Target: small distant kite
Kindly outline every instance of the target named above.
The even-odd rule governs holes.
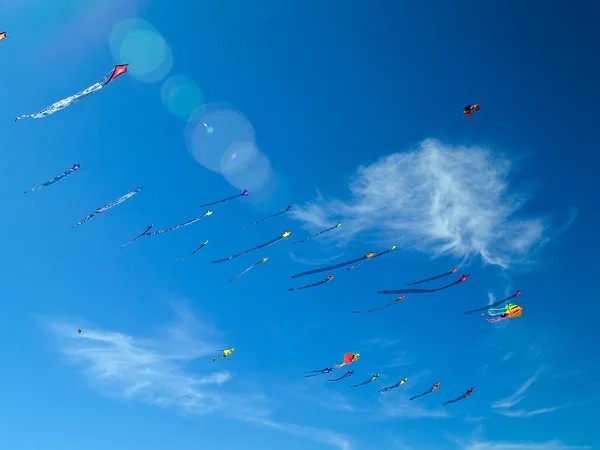
[[[154,223],[150,225],[146,227],[146,228],[143,232],[139,234],[135,237],[126,243],[120,246],[120,250],[121,249],[131,244],[141,237],[146,235],[148,231],[152,229],[154,225]]]
[[[140,192],[143,188],[143,186],[138,186],[132,191],[119,198],[108,204],[97,209],[79,222],[68,229],[74,228],[86,222],[92,218],[96,215],[100,213],[108,210],[124,202]]]
[[[517,318],[522,317],[522,312],[523,308],[518,305],[509,303],[501,308],[490,308],[487,312],[487,318],[485,313],[480,316],[486,317],[486,319],[489,323],[493,323],[513,318]]]
[[[192,398],[188,395],[184,395],[184,396],[179,397],[175,399],[177,401],[183,398],[187,398],[190,399]]]
[[[349,265],[359,262],[364,260],[373,258],[376,254],[376,252],[370,252],[365,255],[355,259],[341,263],[322,268],[312,270],[303,272],[292,276],[292,279],[316,273],[332,270]]]
[[[283,214],[287,212],[291,211],[292,207],[288,205],[287,208],[276,213],[267,216],[255,221],[250,224],[245,226],[244,228],[248,228],[252,226],[256,225],[262,222],[275,217]]]
[[[404,384],[409,379],[407,378],[403,378],[395,384],[391,386],[381,389],[377,392],[383,393],[396,388]]]
[[[358,353],[346,353],[344,356],[344,361],[342,364],[338,364],[333,367],[336,368],[340,368],[346,365],[348,365],[356,361],[360,358],[360,354]]]
[[[217,260],[213,261],[213,263],[220,263],[226,261],[231,260],[240,256],[250,253],[254,251],[274,244],[278,242],[283,239],[287,238],[292,233],[286,230],[280,236],[265,243],[231,256],[230,257]]]
[[[225,358],[232,354],[234,352],[235,348],[231,348],[231,349],[222,350],[223,354],[215,356],[213,359],[213,362],[217,361],[219,359]]]
[[[304,377],[312,377],[324,374],[328,374],[330,373],[335,369],[331,368],[323,368],[325,369],[321,369],[305,372],[304,373]]]
[[[193,224],[197,222],[213,215],[215,211],[208,209],[204,214],[188,221],[170,227],[144,234],[144,236],[153,236],[162,234],[176,230]]]
[[[335,379],[330,379],[326,381],[330,382],[336,382],[346,378],[353,375],[354,374],[354,370],[349,370],[351,371],[347,371],[345,374],[340,377]]]
[[[330,281],[335,277],[332,276],[327,276],[326,278],[304,286],[296,288],[288,288],[288,291],[296,291],[310,288],[318,286],[326,283]]]
[[[374,374],[368,379],[363,382],[355,385],[350,386],[352,387],[350,388],[354,388],[368,384],[376,380],[381,375],[378,373]]]
[[[394,290],[378,291],[378,294],[416,294],[431,293],[443,290],[464,282],[469,276],[469,274],[465,275],[462,275],[460,279],[452,283],[442,287],[434,289],[404,289]]]
[[[463,114],[465,114],[467,116],[471,116],[473,110],[478,111],[480,110],[480,105],[476,104],[472,105],[468,105],[464,107]]]
[[[377,254],[368,260],[373,260],[390,252],[396,249],[397,246],[395,245],[394,244],[391,248],[383,252]],[[364,260],[346,269],[347,270],[352,270],[358,267]]]
[[[249,271],[256,267],[265,263],[268,259],[268,257],[264,257],[259,261],[251,266],[247,268],[242,272],[234,277],[229,281],[233,282],[234,281],[245,274]]]
[[[421,394],[415,396],[409,399],[409,400],[413,400],[415,399],[431,393],[438,389],[440,385],[440,382],[437,382],[429,389]]]
[[[439,279],[440,278],[454,274],[457,270],[457,268],[453,268],[451,271],[438,275],[415,282],[409,283],[406,285],[409,286],[420,284]]]
[[[26,194],[48,186],[57,182],[65,178],[73,173],[82,166],[79,164],[74,164],[71,168],[52,178],[40,185],[26,191],[22,194]]]
[[[333,230],[342,226],[342,222],[338,222],[336,225],[321,231],[302,240],[293,243],[294,245],[302,243],[313,239],[314,238],[318,237],[320,235]]]
[[[474,387],[472,387],[462,395],[459,397],[453,400],[445,401],[443,404],[443,406],[447,406],[447,405],[461,400],[466,398],[471,395],[474,389]]]
[[[174,261],[181,261],[186,259],[192,256],[193,255],[202,248],[208,244],[209,240],[207,239],[202,243],[193,251],[189,254],[183,257],[174,259]]]
[[[78,329],[77,332],[78,333],[80,334],[82,331],[81,329]]]
[[[244,197],[249,195],[249,194],[248,190],[244,189],[245,190],[241,193],[224,199],[209,203],[202,205],[198,206],[201,208],[209,206],[211,206],[229,201],[240,197]]]
[[[0,32],[0,41],[4,40],[7,36],[7,32],[3,31],[5,32]]]
[[[405,298],[406,294],[404,294],[392,302],[382,306],[373,309],[358,311],[360,310],[352,311],[352,313],[356,314],[371,313],[386,308],[395,304],[401,301]]]
[[[25,118],[40,119],[55,113],[72,105],[82,99],[100,90],[116,78],[121,75],[127,72],[128,63],[122,65],[118,65],[101,80],[93,85],[71,96],[54,103],[37,113],[20,115],[15,120],[15,122]]]
[[[498,301],[495,302],[485,307],[480,308],[469,311],[464,312],[464,314],[471,314],[475,312],[483,312],[495,307],[503,304],[506,303],[515,298],[521,294],[521,290],[517,290],[516,293],[502,300]]]

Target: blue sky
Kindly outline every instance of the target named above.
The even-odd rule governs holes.
[[[261,449],[370,450],[374,449],[557,450],[597,448],[600,441],[593,429],[580,424],[599,421],[594,373],[599,371],[596,288],[599,213],[595,206],[599,91],[593,45],[600,38],[592,20],[599,11],[537,2],[421,2],[415,7],[393,2],[208,2],[113,0],[83,2],[30,0],[3,4],[0,26],[12,37],[0,43],[5,69],[0,76],[2,160],[0,171],[2,257],[2,394],[0,448],[53,450],[78,445],[89,449]],[[394,299],[375,293],[453,268],[472,275],[463,285],[432,295],[409,296],[401,303],[372,315],[352,315],[351,310],[373,308]],[[318,280],[320,276],[290,280],[293,274],[392,246],[399,249],[352,272],[338,270],[332,282],[311,290],[287,293],[287,288]],[[35,112],[96,82],[117,63],[130,63],[128,74],[72,107],[41,120],[12,121],[19,114]],[[163,236],[144,238],[122,251],[118,247],[154,221],[160,229],[201,215],[198,205],[238,193],[248,187],[251,196],[215,206],[212,218]],[[494,325],[461,313],[518,290],[524,317]],[[322,377],[303,379],[302,372],[339,363],[345,351],[361,353],[352,379],[326,385]],[[140,194],[72,231],[68,226],[139,185],[146,186]],[[210,262],[272,239],[290,229],[291,239],[218,266]],[[62,182],[23,197],[21,193],[78,163],[82,169]],[[339,221],[345,225],[319,239],[295,247],[290,243]],[[294,211],[252,228],[243,226],[291,204]],[[470,398],[443,409],[441,402],[457,397],[472,385],[477,388]],[[233,283],[229,279],[266,255],[270,260]],[[376,390],[408,376],[407,385],[381,396]],[[173,263],[208,238],[209,244],[188,261]],[[441,381],[437,392],[410,403],[407,399]],[[463,105],[481,103],[481,110],[468,119],[461,114]],[[348,389],[377,371],[382,377],[370,386]],[[231,357],[212,363],[212,357],[229,346],[237,349]],[[214,135],[208,137],[204,123],[213,125]]]

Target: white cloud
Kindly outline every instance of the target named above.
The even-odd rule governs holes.
[[[508,397],[495,402],[492,404],[492,408],[510,408],[516,405],[526,398],[526,393],[529,388],[539,379],[539,376],[544,369],[545,368],[540,368],[517,389],[517,391]]]
[[[416,401],[408,401],[408,396],[402,395],[395,396],[391,399],[384,398],[382,394],[378,400],[381,407],[381,413],[385,418],[392,419],[409,419],[432,418],[446,418],[450,417],[447,410],[439,408],[435,409],[428,409]]]
[[[588,446],[571,446],[556,440],[543,442],[523,442],[519,443],[515,442],[497,441],[475,441],[461,447],[464,450],[586,450],[592,448]]]
[[[523,410],[504,410],[496,411],[497,413],[507,417],[521,418],[522,417],[530,417],[551,412],[561,409],[560,407],[550,407],[548,408],[542,408],[534,410],[529,411]]]
[[[488,305],[489,305],[493,304],[496,300],[496,299],[493,293],[489,292],[488,293]]]
[[[521,219],[517,215],[526,201],[526,195],[510,193],[508,180],[511,170],[511,162],[480,147],[452,147],[435,140],[425,140],[414,150],[390,155],[368,166],[359,167],[349,186],[350,196],[349,200],[325,199],[319,194],[315,200],[292,210],[293,217],[305,222],[313,231],[328,226],[338,220],[343,221],[344,226],[327,236],[332,239],[348,242],[359,234],[385,245],[396,244],[414,248],[436,256],[448,254],[465,259],[479,255],[485,262],[505,267],[520,262],[528,262],[528,258],[534,248],[545,241],[546,223],[540,218]]]

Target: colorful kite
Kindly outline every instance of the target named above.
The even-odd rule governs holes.
[[[66,108],[72,105],[82,99],[100,90],[116,78],[121,75],[127,72],[127,68],[128,64],[124,64],[122,65],[118,65],[101,80],[88,88],[64,99],[60,100],[37,113],[31,114],[26,114],[19,116],[15,119],[15,122],[25,118],[40,119]]]
[[[376,255],[369,259],[369,260],[373,260],[390,252],[396,249],[397,246],[395,245],[394,244],[391,248],[381,253],[376,254]],[[365,261],[361,261],[356,264],[346,269],[347,270],[352,270],[356,268]]]
[[[237,254],[235,254],[229,257],[218,260],[213,261],[213,263],[219,263],[230,260],[249,253],[262,248],[272,245],[278,242],[283,239],[287,238],[292,232],[286,230],[278,237],[268,242],[255,247]]]
[[[447,406],[447,405],[461,400],[466,398],[471,395],[474,389],[474,387],[472,387],[462,395],[454,400],[446,401],[443,404],[443,406]]]
[[[405,298],[406,294],[404,294],[392,302],[388,304],[378,307],[373,309],[360,311],[356,310],[351,312],[355,314],[371,313],[386,308],[395,304],[401,301]]]
[[[71,168],[56,176],[50,179],[44,183],[31,189],[27,191],[23,192],[23,194],[28,194],[26,193],[32,192],[55,183],[65,178],[73,173],[80,168],[81,164],[74,164]]]
[[[485,307],[480,308],[473,310],[465,312],[463,313],[466,314],[470,314],[476,312],[483,312],[495,307],[503,304],[506,303],[515,298],[521,294],[521,290],[517,290],[515,294],[504,299],[499,301],[497,301]]]
[[[419,281],[411,283],[408,283],[407,286],[410,286],[419,284],[435,280],[443,277],[448,276],[456,272],[458,268],[454,268],[449,272],[438,275]]]
[[[328,374],[332,372],[335,369],[331,368],[325,368],[323,369],[316,370],[305,372],[304,373],[304,377],[312,377],[324,374]]]
[[[209,241],[208,239],[202,243],[192,252],[190,254],[183,257],[174,259],[174,261],[181,261],[186,259],[190,257],[206,245],[207,245]]]
[[[409,399],[409,400],[413,400],[420,397],[431,393],[438,389],[439,385],[440,387],[440,382],[437,382],[429,389],[421,394],[415,396]]]
[[[480,110],[480,105],[476,104],[472,105],[468,105],[464,107],[463,114],[465,114],[467,116],[471,116],[473,110],[478,111]]]
[[[323,279],[307,285],[297,288],[288,288],[288,291],[294,291],[306,289],[314,287],[321,285],[330,281],[335,277],[331,276],[327,276],[327,277]]]
[[[318,236],[325,233],[340,227],[342,226],[342,222],[338,222],[336,225],[329,228],[321,231],[302,240],[297,242],[293,242],[294,245],[305,242],[317,237]]]
[[[215,356],[213,359],[213,362],[217,361],[218,359],[225,358],[232,354],[234,352],[235,348],[231,348],[231,349],[222,350],[223,354]]]
[[[251,223],[251,224],[245,226],[244,228],[248,228],[252,226],[256,225],[262,222],[280,215],[285,213],[291,211],[292,207],[288,205],[287,208],[276,213],[267,216],[256,221]]]
[[[82,331],[81,329],[78,329],[77,332],[78,333],[80,334]]]
[[[487,315],[486,320],[490,323],[494,323],[500,321],[509,319],[522,317],[522,312],[523,308],[518,305],[509,303],[502,308],[492,308],[487,311]],[[485,317],[486,315],[485,313],[480,316]]]
[[[154,223],[150,225],[146,227],[146,228],[143,232],[139,234],[131,240],[124,244],[120,246],[120,250],[121,249],[131,244],[141,237],[145,235],[150,230],[151,230],[154,225]]]
[[[0,41],[4,40],[7,36],[7,32],[3,31],[5,32],[0,32]]]
[[[342,364],[338,364],[333,367],[336,368],[340,368],[346,365],[348,365],[356,361],[360,358],[360,354],[358,353],[346,353],[344,356],[344,361]]]
[[[391,386],[381,389],[377,392],[383,393],[396,388],[404,384],[409,379],[407,378],[403,378],[395,384]]]
[[[268,259],[268,257],[264,257],[259,261],[251,266],[247,268],[242,272],[234,277],[229,281],[233,282],[234,281],[249,271],[256,267],[265,263]]]
[[[96,215],[100,213],[108,210],[124,202],[140,192],[143,188],[143,186],[138,186],[132,191],[104,206],[97,209],[79,222],[68,229],[74,228],[86,222],[92,218]]]
[[[380,375],[381,374],[377,373],[373,375],[369,379],[361,383],[354,385],[351,386],[351,388],[354,388],[368,384],[376,380]]]
[[[182,228],[193,224],[205,218],[212,216],[215,212],[209,209],[204,213],[204,214],[188,221],[163,229],[144,234],[147,236],[153,236],[162,234]]]
[[[469,274],[465,275],[462,275],[460,279],[452,283],[442,287],[434,289],[402,289],[396,290],[378,291],[378,294],[415,294],[430,293],[440,291],[464,282],[469,276]]]
[[[249,192],[246,189],[241,193],[221,200],[198,206],[201,208],[209,206],[211,206],[222,203],[241,197],[248,196]]]
[[[326,267],[303,272],[299,274],[292,276],[292,279],[312,274],[326,271],[335,269],[356,263],[364,260],[373,258],[377,254],[374,252],[370,252],[363,256],[350,261],[348,261],[334,265]]]
[[[350,370],[340,377],[335,379],[330,379],[326,381],[330,382],[334,382],[339,381],[353,375],[354,374],[354,370]]]

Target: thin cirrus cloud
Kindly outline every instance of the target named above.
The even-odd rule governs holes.
[[[518,442],[496,441],[474,441],[465,446],[461,446],[463,450],[587,450],[592,448],[588,446],[573,446],[562,443],[561,441],[553,440],[554,441],[540,442]]]
[[[189,313],[183,313],[175,326],[164,327],[161,337],[154,339],[138,338],[125,334],[86,327],[81,334],[76,334],[77,324],[66,320],[47,320],[44,325],[58,340],[60,350],[72,364],[81,367],[93,387],[107,397],[122,398],[171,409],[188,415],[203,416],[207,414],[220,414],[224,419],[231,418],[329,445],[340,450],[352,450],[352,440],[344,434],[324,429],[303,426],[274,421],[267,404],[269,399],[260,392],[232,393],[233,389],[220,389],[234,377],[227,370],[214,370],[199,374],[185,369],[186,364],[200,357],[213,357],[223,347],[195,337],[190,330],[202,328],[201,324]]]
[[[482,147],[448,146],[437,140],[427,139],[412,150],[387,156],[370,165],[359,167],[349,184],[350,196],[345,200],[324,198],[320,193],[315,200],[293,208],[292,215],[313,230],[328,226],[340,219],[345,225],[328,237],[344,242],[349,241],[359,235],[370,236],[382,244],[396,243],[437,256],[446,254],[465,259],[479,255],[485,263],[506,267],[520,263],[528,263],[531,252],[547,241],[549,226],[541,217],[525,218],[520,213],[527,200],[527,195],[513,192],[508,185],[512,167],[509,160]]]

